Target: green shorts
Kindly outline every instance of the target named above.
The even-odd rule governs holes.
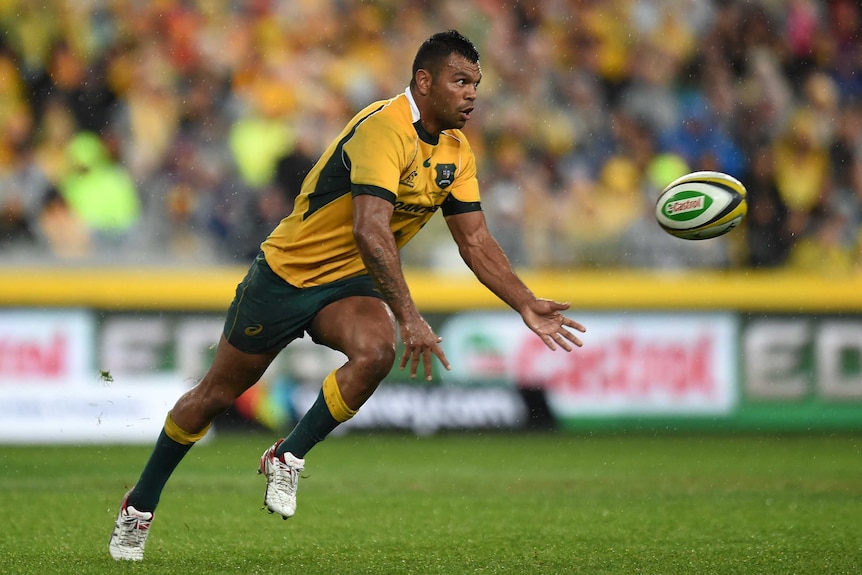
[[[235,348],[247,353],[267,353],[278,351],[294,340],[302,336],[318,312],[330,303],[350,296],[366,296],[382,298],[371,278],[367,275],[343,279],[324,285],[306,288],[296,288],[272,271],[261,252],[255,259],[243,281],[238,285],[235,297],[228,310],[224,328],[224,336]]]

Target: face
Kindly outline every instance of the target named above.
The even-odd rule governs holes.
[[[431,78],[429,89],[430,116],[429,120],[432,125],[425,128],[432,128],[436,132],[452,128],[462,128],[473,113],[478,86],[482,76],[480,67],[478,63],[472,63],[459,54],[453,53],[435,76]]]

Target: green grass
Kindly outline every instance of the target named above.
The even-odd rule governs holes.
[[[225,573],[258,574],[686,574],[862,574],[862,437],[642,436],[579,437],[567,435],[449,435],[427,438],[392,435],[351,435],[329,439],[311,452],[300,488],[298,514],[288,522],[260,511],[264,480],[255,474],[257,458],[273,438],[237,433],[194,448],[166,487],[142,564],[114,563],[107,554],[107,541],[122,493],[136,479],[150,447],[0,447],[0,574],[73,574],[134,573],[191,575]]]

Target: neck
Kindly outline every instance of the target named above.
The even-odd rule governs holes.
[[[425,112],[427,98],[417,92],[415,86],[411,85],[407,90],[408,95],[413,105],[414,117],[414,123],[417,127],[421,126],[422,130],[429,136],[436,139],[439,135],[441,131],[430,119],[430,114]]]

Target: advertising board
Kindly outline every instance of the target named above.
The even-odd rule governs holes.
[[[174,372],[150,371],[116,379],[96,352],[96,342],[101,334],[95,314],[89,310],[23,310],[0,310],[0,443],[150,442],[158,434],[168,408],[187,387]]]
[[[3,310],[0,314],[0,389],[15,385],[32,385],[37,386],[64,385],[71,381],[93,376],[92,349],[95,333],[92,313],[84,310]]]
[[[452,384],[494,383],[523,388],[543,388],[553,413],[560,418],[627,415],[650,416],[661,415],[720,416],[729,414],[736,404],[738,361],[737,341],[738,323],[735,315],[728,313],[637,313],[578,314],[577,320],[587,326],[587,332],[581,336],[584,346],[569,353],[549,350],[540,339],[527,329],[515,313],[470,312],[451,317],[440,330],[453,370],[443,373],[442,382]]]
[[[444,430],[551,428],[579,431],[707,429],[711,430],[836,431],[862,429],[862,318],[851,314],[816,315],[766,313],[654,311],[572,313],[589,330],[581,336],[585,345],[570,353],[549,351],[510,309],[427,315],[453,368],[446,372],[435,358],[432,382],[413,380],[396,365],[375,394],[340,432],[361,429],[400,429],[423,435]],[[224,321],[219,314],[36,309],[0,311],[0,442],[149,442],[158,432],[174,400],[201,377],[210,361]],[[323,378],[347,359],[340,353],[315,344],[306,336],[284,349],[259,383],[240,398],[231,412],[235,422],[261,424],[279,433],[288,431],[315,399]]]

